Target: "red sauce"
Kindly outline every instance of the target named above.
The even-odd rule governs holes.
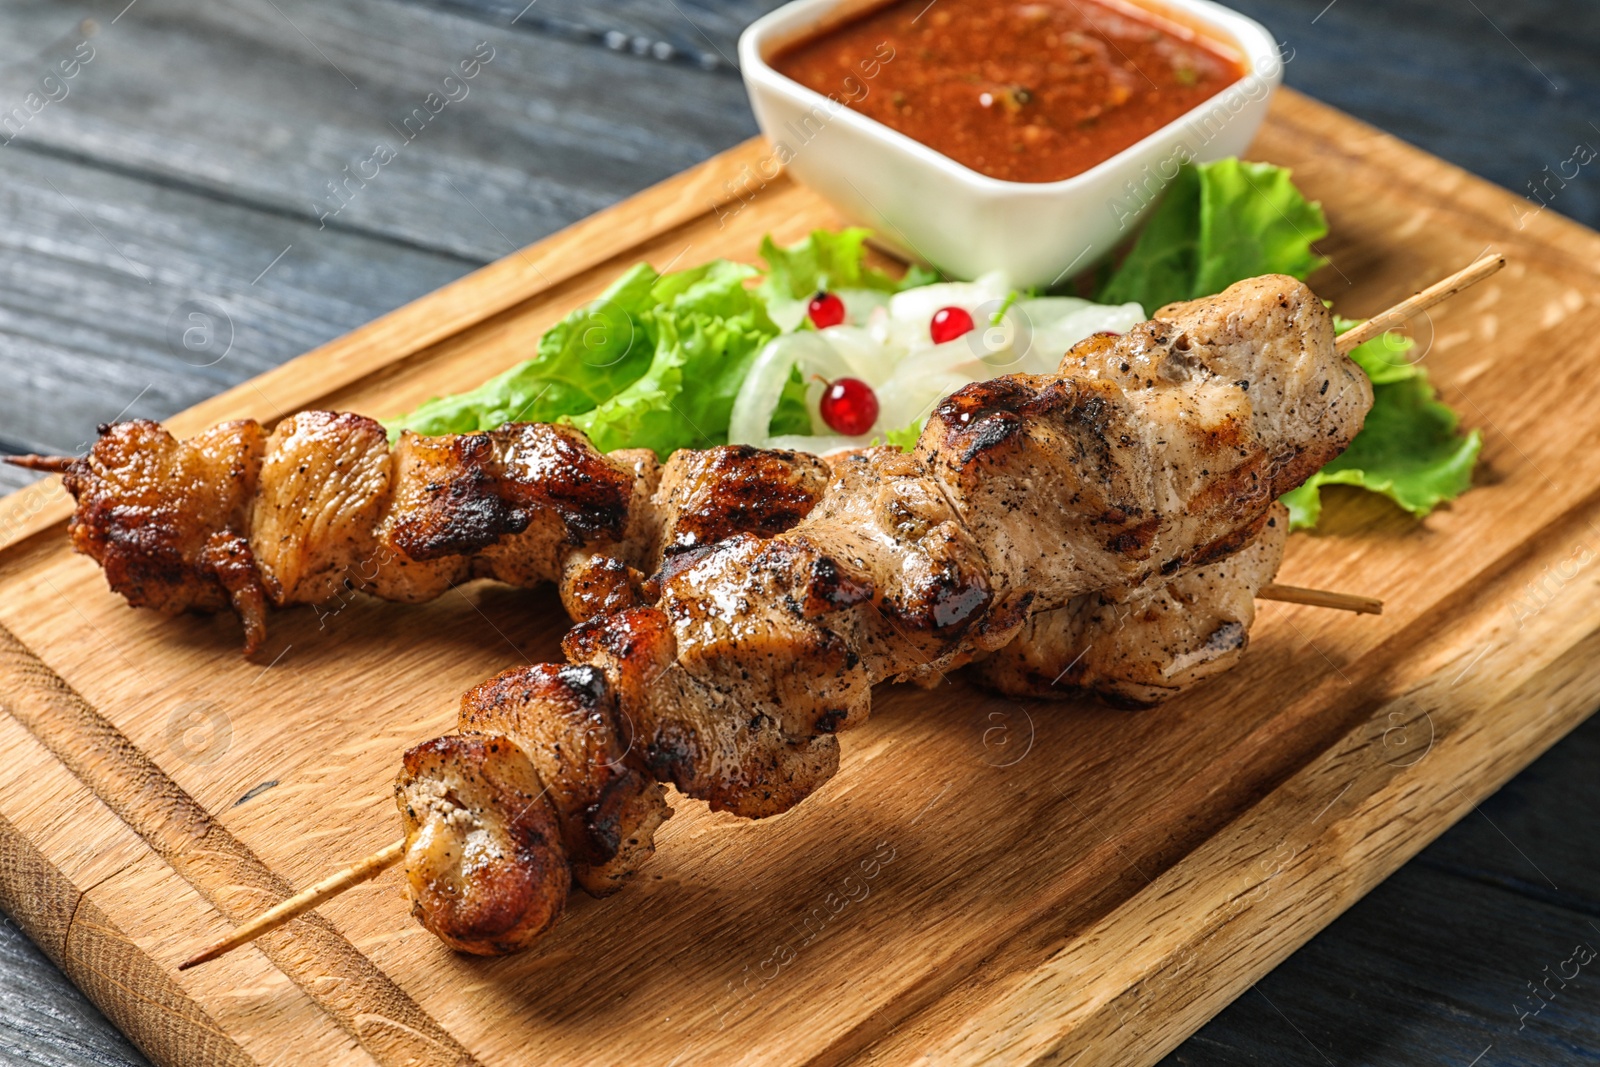
[[[1142,139],[1242,78],[1244,68],[1223,46],[1137,9],[1087,0],[898,0],[780,51],[770,60],[777,71],[905,134],[982,174],[1018,182],[1050,182],[1077,175]]]

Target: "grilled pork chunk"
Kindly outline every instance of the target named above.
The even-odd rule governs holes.
[[[1287,509],[1276,503],[1258,533],[1239,551],[1165,580],[1155,580],[1121,598],[1098,592],[1072,598],[1065,606],[1030,615],[1017,637],[1003,648],[978,660],[968,671],[982,684],[1007,695],[1052,699],[1093,696],[1117,707],[1149,707],[1233,666],[1244,652],[1255,615],[1255,594],[1274,578],[1282,559],[1289,528]]]
[[[481,955],[503,955],[527,947],[555,923],[564,908],[571,879],[559,825],[540,776],[520,747],[505,737],[455,735],[424,742],[404,754],[395,794],[405,832],[405,872],[415,917],[453,949]]]
[[[64,485],[79,501],[69,534],[75,549],[103,565],[109,582],[133,604],[171,614],[188,609],[213,610],[234,605],[257,641],[264,630],[265,595],[257,581],[248,543],[239,533],[256,490],[266,436],[254,421],[225,422],[181,444],[153,423],[139,421],[106,426],[88,457],[75,461],[64,477]]]
[[[558,821],[576,882],[594,897],[615,892],[654,850],[654,832],[671,813],[661,786],[628,759],[634,740],[630,721],[623,716],[602,672],[589,667],[541,665],[508,671],[472,689],[462,699],[458,728],[463,735],[501,735],[516,743],[539,774]]]

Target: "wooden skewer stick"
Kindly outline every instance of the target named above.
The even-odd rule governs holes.
[[[1505,257],[1498,253],[1483,257],[1467,267],[1439,281],[1340,335],[1335,343],[1340,354],[1347,354],[1355,347],[1406,321],[1418,313],[1487,278],[1505,266]]]
[[[60,474],[66,472],[74,461],[73,457],[55,456],[43,456],[30,454],[24,455],[3,457],[6,463],[22,468]]]
[[[1360,614],[1381,615],[1383,608],[1382,600],[1372,597],[1270,583],[1261,588],[1256,594],[1257,598],[1276,601],[1349,611]]]
[[[405,853],[405,840],[394,843],[282,902],[241,926],[231,935],[181,964],[178,969],[185,970],[223,955],[285,924],[294,918],[357,885],[369,880],[400,860]]]

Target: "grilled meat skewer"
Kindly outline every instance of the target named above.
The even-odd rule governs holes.
[[[69,532],[75,548],[101,563],[111,587],[134,604],[168,613],[233,607],[245,624],[247,653],[265,638],[265,605],[316,604],[350,589],[405,603],[427,600],[470,578],[489,577],[524,587],[558,581],[566,607],[577,618],[629,605],[662,556],[732,532],[774,533],[791,523],[819,496],[826,479],[826,465],[811,455],[733,447],[680,453],[663,466],[645,449],[600,455],[577,430],[553,425],[515,423],[491,432],[428,438],[405,432],[391,448],[381,424],[357,414],[310,411],[288,417],[269,434],[253,420],[224,423],[181,443],[156,423],[140,420],[107,426],[87,456],[65,463],[64,485],[78,501]]]
[[[660,569],[658,602],[588,620],[562,642],[592,708],[604,708],[632,772],[750,818],[785,811],[826,781],[838,766],[837,734],[867,718],[872,685],[887,680],[929,681],[973,658],[1006,648],[1035,613],[1068,609],[1075,598],[1106,591],[1122,599],[1152,580],[1146,603],[1207,593],[1207,568],[1244,548],[1265,581],[1281,549],[1277,498],[1339,452],[1359,429],[1372,394],[1363,374],[1336,351],[1330,314],[1313,293],[1291,278],[1269,277],[1238,284],[1219,297],[1171,307],[1120,339],[1088,341],[1063,358],[1063,375],[1001,378],[964,387],[934,409],[914,453],[870,449],[840,462],[822,500],[792,528],[765,540],[746,533],[675,555]],[[487,687],[518,708],[518,719],[478,715],[476,695],[464,702],[461,734],[414,748],[397,785],[407,844],[414,914],[449,943],[470,951],[499,952],[531,943],[558,913],[566,886],[555,876],[576,835],[545,825],[546,784],[528,801],[542,744],[528,726],[566,717],[572,684],[540,688],[516,671]],[[619,852],[599,855],[608,887],[649,854],[660,813],[636,790],[631,813],[608,822]],[[491,858],[466,867],[461,846],[474,832],[500,842]],[[1147,650],[1127,684],[1149,695]],[[986,670],[1005,685],[1004,660]],[[461,783],[493,783],[468,797]],[[1217,614],[1239,613],[1224,597]]]

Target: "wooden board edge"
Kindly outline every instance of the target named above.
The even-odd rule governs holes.
[[[20,722],[0,709],[0,751],[6,752],[12,773],[0,780],[0,817],[80,895],[63,954],[106,979],[92,994],[114,1017],[123,1009],[154,1012],[161,1027],[170,1027],[169,1009],[147,993],[148,982],[83,939],[112,925],[117,950],[130,943],[197,1005],[212,1023],[264,1067],[281,1067],[284,1048],[297,1048],[304,1061],[344,1067],[379,1067],[345,1030],[292,983],[260,952],[237,953],[200,972],[179,975],[172,970],[189,946],[226,932],[229,925],[122,821],[61,764]],[[0,871],[5,890],[31,904],[41,900],[29,878],[11,876]]]
[[[1346,818],[1334,818],[1324,834],[1299,848],[1282,837],[1273,845],[1258,830],[1281,822],[1284,811],[1302,809],[1298,795],[1314,782],[1327,783],[1324,767],[1382,747],[1381,735],[1388,730],[1421,730],[1442,709],[1437,701],[1448,680],[1441,678],[1384,706],[1326,756],[1326,764],[1303,772],[1292,781],[1293,800],[1277,795],[1234,832],[1218,836],[1194,858],[1197,867],[1215,863],[1218,851],[1252,864],[1262,878],[1206,921],[1197,940],[1185,945],[1160,970],[1126,989],[1067,1043],[1026,1061],[1035,1064],[1070,1062],[1074,1049],[1102,1046],[1084,1041],[1091,1032],[1118,1050],[1119,1061],[1143,1067],[1156,1064],[1192,1034],[1596,711],[1592,695],[1600,690],[1600,631],[1596,631],[1550,670],[1535,677],[1509,699],[1475,708],[1477,714],[1527,715],[1537,709],[1540,717],[1537,735],[1497,754],[1490,743],[1473,741],[1449,754],[1458,762],[1492,765],[1492,773],[1456,777],[1470,785],[1429,788],[1398,775],[1381,790],[1364,796],[1354,789],[1329,801],[1346,809]],[[1357,811],[1364,822],[1378,816],[1385,831],[1368,837],[1365,862],[1352,862],[1348,850],[1334,859],[1334,843],[1346,841]],[[1272,880],[1311,873],[1291,874],[1287,864],[1321,864],[1315,879],[1304,877],[1300,899],[1288,902],[1273,893]],[[1138,1011],[1153,994],[1165,999],[1159,1012]],[[1129,1026],[1133,1014],[1160,1020],[1157,1026]],[[1408,816],[1419,805],[1430,808],[1427,820],[1413,820]],[[1242,953],[1252,959],[1247,967],[1237,965]],[[1323,854],[1302,860],[1301,852]]]
[[[1578,272],[1593,273],[1596,254],[1600,256],[1600,233],[1551,209],[1544,208],[1495,183],[1328,104],[1285,87],[1280,89],[1273,103],[1270,117],[1275,123],[1297,131],[1304,139],[1326,145],[1353,163],[1368,163],[1379,154],[1397,158],[1400,163],[1380,164],[1395,182],[1417,191],[1419,201],[1435,197],[1438,210],[1474,225],[1497,217],[1497,211],[1503,211],[1502,242],[1492,242],[1483,252],[1502,251],[1515,258],[1514,245],[1536,244],[1541,258],[1560,263]],[[1482,215],[1456,210],[1467,201],[1477,201],[1487,208]],[[1440,197],[1442,176],[1451,196]],[[1329,135],[1331,126],[1342,130],[1336,138]]]
[[[1043,1065],[1100,1062],[1151,1066],[1512,777],[1594,713],[1600,669],[1600,576],[1568,583],[1531,619],[1518,608],[1519,597],[1541,576],[1555,547],[1582,541],[1600,520],[1599,490],[1519,548],[1515,559],[1488,567],[1473,595],[1440,606],[1444,617],[1427,624],[1405,658],[1381,673],[1362,720],[1312,757],[1296,772],[1109,915],[1068,936],[1065,946],[1040,966],[961,999],[977,982],[908,1018],[868,1049],[873,1063],[949,1062]],[[1084,975],[1112,975],[1111,996]],[[818,1062],[853,1062],[852,1051]],[[1427,737],[1422,753],[1403,739]],[[1410,773],[1427,762],[1429,775]]]
[[[268,423],[342,389],[605,263],[646,241],[716,211],[742,195],[730,178],[762,156],[766,144],[758,137],[747,140],[637,194],[481,268],[333,340],[173,416],[164,424],[180,435],[191,434],[223,419],[251,417]],[[54,475],[0,498],[0,552],[60,523],[70,515],[71,502]]]
[[[238,923],[290,895],[291,888],[6,628],[0,626],[0,710],[14,718],[70,773],[144,841],[167,866],[228,921]],[[313,912],[256,941],[255,946],[304,993],[332,1017],[377,1063],[390,1067],[470,1067],[477,1062],[464,1047],[323,917]],[[93,962],[99,941],[67,941],[46,919],[59,913],[72,884],[66,880],[66,889],[49,898],[55,902],[33,922],[69,973],[80,972],[90,984],[99,981]],[[15,881],[10,867],[0,867],[0,893],[29,893],[28,877],[39,878],[37,866],[18,869]],[[89,904],[84,894],[71,902],[76,911]],[[147,957],[141,957],[158,975],[163,972]]]
[[[166,974],[11,822],[0,815],[0,907],[134,1045],[157,1064],[217,1064],[223,1067],[253,1067],[258,1063],[216,1024],[203,1007]]]

